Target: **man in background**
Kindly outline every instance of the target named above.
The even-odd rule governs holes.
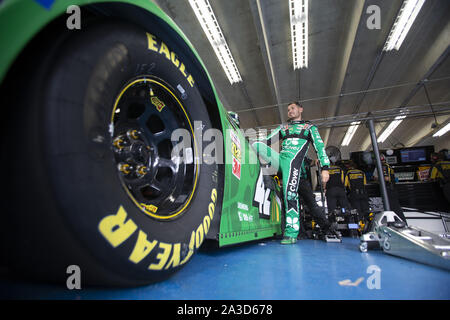
[[[447,201],[450,202],[450,161],[447,160],[447,156],[448,150],[444,149],[438,153],[434,155],[436,160],[430,170],[430,180],[438,182],[442,190]]]
[[[387,163],[384,155],[380,153],[380,159],[382,163],[383,176],[386,183],[386,187],[389,204],[392,211],[394,211],[406,224],[406,219],[403,213],[403,211],[400,205],[397,192],[395,186],[395,178],[394,171],[391,166]],[[379,176],[377,168],[375,168],[373,176],[374,180],[379,180]]]
[[[349,195],[349,200],[352,208],[357,210],[359,215],[359,220],[365,221],[364,219],[368,218],[369,212],[369,201],[367,193],[365,187],[367,184],[366,177],[363,171],[356,168],[357,167],[352,162],[349,169],[346,174],[344,184],[348,191]]]
[[[326,191],[325,193],[327,202],[328,213],[330,214],[333,213],[338,206],[340,207],[343,213],[350,210],[350,206],[348,202],[345,190],[344,183],[344,177],[345,179],[344,170],[334,162],[329,168],[329,172],[330,178],[325,187]]]

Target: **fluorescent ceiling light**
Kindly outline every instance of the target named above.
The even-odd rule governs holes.
[[[348,128],[342,143],[341,145],[344,146],[348,146],[360,123],[359,121],[355,121],[357,122],[352,122],[350,127]]]
[[[189,2],[202,28],[214,50],[231,84],[241,82],[242,79],[228,46],[223,34],[208,0],[189,0]]]
[[[383,143],[386,139],[395,129],[403,120],[406,116],[404,115],[399,116],[395,117],[394,121],[392,121],[384,132],[378,137],[377,142],[379,143]]]
[[[450,129],[450,121],[449,123],[435,133],[434,132],[433,137],[439,137],[447,133]]]
[[[293,58],[293,62],[294,70],[308,67],[308,0],[289,0],[290,23],[291,31],[292,48]]]
[[[389,51],[394,49],[398,51],[402,43],[410,29],[422,6],[426,0],[404,0],[403,4],[397,17],[391,29],[390,33],[386,42],[383,49],[385,51]]]

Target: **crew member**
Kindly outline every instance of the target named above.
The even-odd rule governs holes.
[[[349,193],[349,200],[352,208],[357,210],[359,215],[359,219],[364,221],[365,217],[367,220],[369,213],[369,207],[368,196],[365,187],[366,183],[367,185],[366,177],[363,171],[355,168],[353,164],[351,164],[349,169],[346,174],[345,179],[345,186]]]
[[[329,172],[330,178],[326,185],[326,189],[325,193],[327,202],[328,214],[333,213],[339,204],[342,211],[349,210],[350,208],[346,195],[344,185],[344,173],[343,169],[335,164],[334,164],[329,167]]]
[[[391,166],[387,163],[383,154],[380,154],[380,159],[382,163],[382,167],[384,179],[386,183],[387,194],[390,207],[391,210],[394,211],[406,224],[406,219],[403,213],[403,211],[400,205],[396,188],[395,187],[395,178],[394,171]],[[378,176],[379,177],[377,168],[375,168],[373,176],[374,180],[378,180]]]
[[[317,127],[308,121],[302,120],[303,107],[298,102],[293,102],[288,105],[288,123],[282,124],[275,129],[271,134],[264,139],[254,142],[253,145],[258,153],[269,162],[273,165],[279,166],[282,174],[283,192],[283,197],[286,210],[286,226],[284,230],[284,236],[280,244],[291,244],[296,243],[300,225],[299,217],[298,187],[300,179],[300,172],[302,163],[311,143],[312,143],[317,153],[322,169],[322,180],[325,184],[329,177],[328,172],[329,160],[326,154],[323,142],[318,131]],[[268,147],[266,143],[270,143],[273,138],[283,139],[280,155],[272,149],[268,152]]]
[[[446,160],[445,155],[446,157],[445,151],[447,150],[443,149],[439,153],[435,154],[436,161],[433,165],[430,170],[430,180],[438,182],[443,191],[444,195],[448,202],[450,202],[450,161]]]

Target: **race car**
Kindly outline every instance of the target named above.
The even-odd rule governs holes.
[[[220,247],[281,234],[281,206],[279,187],[272,177],[264,175],[262,166],[245,136],[219,100],[212,81],[199,56],[184,34],[158,6],[147,0],[32,0],[5,0],[0,3],[0,40],[2,44],[0,55],[0,96],[3,115],[1,142],[4,183],[2,219],[2,263],[21,276],[65,283],[69,266],[79,266],[84,285],[136,286],[163,280],[182,268],[208,238]]]

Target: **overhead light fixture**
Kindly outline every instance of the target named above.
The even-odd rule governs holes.
[[[450,131],[450,121],[449,123],[435,133],[434,132],[433,137],[439,137],[445,134],[449,131]]]
[[[378,137],[377,142],[379,143],[383,143],[386,139],[395,129],[403,120],[406,116],[407,115],[403,115],[395,117],[394,121],[392,121],[383,133]]]
[[[402,43],[410,29],[413,23],[425,1],[426,0],[404,0],[401,8],[392,27],[386,42],[383,49],[385,51],[389,51],[394,49],[398,51]]]
[[[237,68],[230,50],[223,34],[208,0],[188,0],[202,28],[214,50],[231,84],[241,82],[242,80],[241,76]]]
[[[360,122],[361,121],[355,121],[357,122],[352,122],[347,131],[344,137],[343,141],[341,145],[344,146],[348,146],[356,131],[359,126]]]
[[[308,67],[308,0],[289,0],[290,21],[292,45],[293,61],[294,70]]]

